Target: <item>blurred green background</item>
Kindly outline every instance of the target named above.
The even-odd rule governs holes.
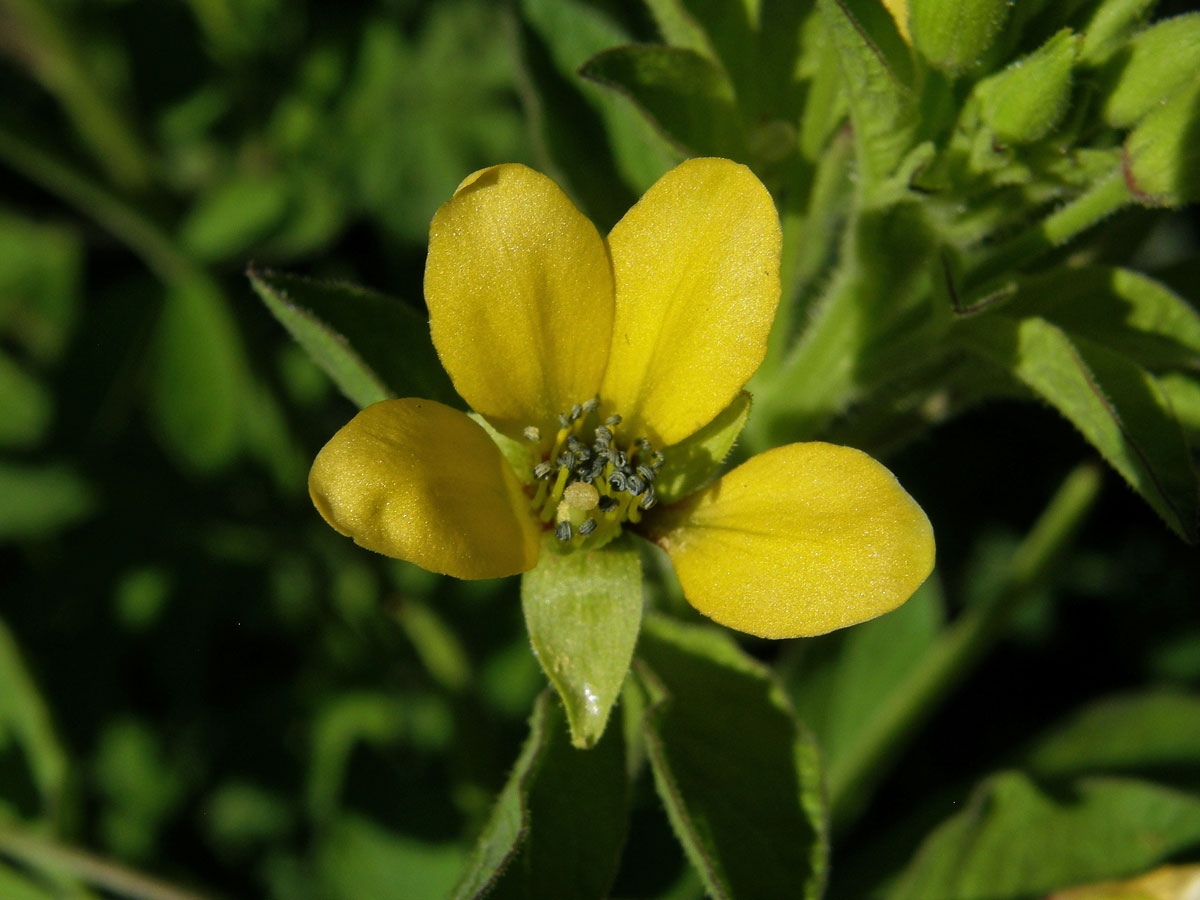
[[[257,301],[244,276],[248,262],[371,285],[419,308],[427,222],[465,174],[498,161],[522,161],[550,171],[566,146],[595,177],[566,179],[578,203],[604,230],[673,158],[620,103],[575,75],[588,55],[619,42],[658,39],[641,4],[574,0],[306,3],[266,0],[0,0],[0,897],[91,897],[67,848],[219,897],[429,899],[450,888],[525,735],[525,718],[544,681],[525,640],[515,582],[456,583],[359,550],[329,529],[310,506],[304,485],[309,460],[354,411]],[[1084,705],[1118,692],[1200,690],[1199,561],[1109,472],[1100,502],[1072,551],[983,666],[959,686],[836,846],[833,892],[860,897],[907,860],[930,827],[956,809],[981,774],[1027,759],[1034,742]],[[957,612],[996,591],[1008,555],[1069,469],[1090,451],[1060,417],[1037,407],[1001,403],[971,412],[886,460],[929,514],[939,538],[939,572],[925,602]],[[633,829],[614,897],[699,896],[652,791],[637,794]],[[793,680],[798,703],[819,735],[829,714],[819,680],[848,637],[840,633],[813,641],[745,644]],[[1197,219],[1188,211],[1157,219],[1135,262],[1196,297]],[[1162,779],[1200,790],[1200,757],[1166,759]],[[1195,703],[1154,716],[1175,733],[1199,734]],[[675,586],[659,577],[651,598],[682,614]],[[1190,5],[1161,4],[1160,16]]]

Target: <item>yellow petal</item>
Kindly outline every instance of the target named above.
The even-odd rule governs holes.
[[[661,446],[676,443],[703,426],[726,408],[761,363],[780,294],[779,272],[781,243],[779,219],[769,193],[748,168],[720,158],[688,160],[659,179],[613,229],[608,239],[615,280],[616,310],[609,363],[601,393],[607,407],[622,414],[630,434],[644,434]]]
[[[400,399],[381,401],[362,410],[328,442],[315,459],[309,478],[310,495],[318,510],[330,525],[367,549],[412,562],[428,570],[466,579],[499,577],[529,570],[537,561],[539,532],[527,499],[512,470],[482,428],[460,412],[431,400]]]
[[[908,0],[883,0],[883,4],[893,18],[901,35],[907,43],[911,44],[911,39],[908,28]]]
[[[755,456],[702,491],[666,511],[653,527],[654,539],[668,552],[690,604],[723,625],[763,637],[778,638],[816,635],[876,617],[902,604],[929,575],[935,558],[932,530],[926,515],[886,468],[859,450],[822,443],[800,443],[777,448]]]
[[[612,274],[606,251],[598,232],[552,180],[526,167],[512,163],[483,170],[467,178],[433,219],[424,282],[433,342],[462,399],[507,434],[516,435],[527,425],[544,425],[597,392],[607,359],[613,314]]]

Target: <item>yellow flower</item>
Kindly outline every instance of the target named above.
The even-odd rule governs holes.
[[[672,470],[672,447],[697,432],[732,403],[762,360],[779,297],[780,226],[770,194],[746,167],[722,159],[693,159],[664,175],[603,239],[552,180],[521,165],[502,165],[470,175],[434,217],[424,283],[434,345],[460,396],[497,431],[530,449],[527,471],[514,470],[486,430],[462,413],[430,400],[396,398],[369,406],[338,432],[316,457],[309,479],[311,497],[326,521],[364,547],[460,579],[490,578],[529,571],[542,553],[596,549],[626,528],[648,536],[668,553],[689,603],[719,623],[760,636],[779,638],[822,633],[886,613],[907,599],[932,570],[933,533],[922,510],[884,467],[858,450],[821,443],[795,443],[760,454],[680,502],[657,504],[654,481]]]

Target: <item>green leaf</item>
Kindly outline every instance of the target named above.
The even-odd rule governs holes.
[[[521,46],[527,101],[535,133],[549,165],[560,173],[561,182],[604,233],[656,179],[679,160],[679,155],[634,106],[611,90],[584,79],[578,70],[588,59],[605,50],[630,42],[631,36],[593,4],[577,0],[520,0],[518,5],[523,28]]]
[[[1200,54],[1200,13],[1190,13],[1160,21],[1137,34],[1124,49],[1113,57],[1105,70],[1111,85],[1105,96],[1102,109],[1104,120],[1113,127],[1126,128],[1133,125],[1164,101],[1178,88],[1194,78],[1196,73],[1196,60]]]
[[[23,753],[45,812],[53,814],[64,793],[69,772],[69,760],[56,735],[49,710],[23,660],[15,638],[4,622],[0,619],[0,751],[12,740]],[[0,896],[9,896],[0,890]]]
[[[6,354],[0,351],[0,408],[4,411],[0,418],[0,446],[26,448],[37,444],[46,431],[53,413],[53,402],[49,393],[38,380],[29,374]]]
[[[1200,368],[1200,316],[1187,301],[1153,278],[1132,270],[1103,266],[1083,266],[1057,269],[1047,274],[1019,281],[1015,297],[1003,312],[1008,316],[1037,315],[1049,320],[1072,335],[1081,336],[1129,357],[1152,371],[1181,367]]]
[[[217,470],[230,462],[239,449],[241,401],[248,377],[236,327],[223,297],[202,280],[182,280],[168,287],[156,337],[156,363],[149,401],[155,424],[167,448],[181,464],[195,471],[206,472]]]
[[[0,331],[14,339],[38,362],[46,363],[57,359],[66,346],[76,315],[82,272],[83,251],[80,239],[72,230],[59,226],[32,222],[0,210]]]
[[[898,697],[896,690],[908,673],[921,662],[936,642],[944,620],[940,591],[936,582],[927,581],[911,598],[894,612],[846,631],[828,692],[824,722],[818,733],[825,756],[829,784],[845,782],[837,773],[856,756],[873,723],[889,716],[889,708],[908,699]],[[863,796],[870,786],[864,784],[846,787]]]
[[[537,699],[530,722],[530,735],[477,845],[466,875],[452,895],[453,900],[516,898],[552,897],[556,900],[602,900],[611,885],[626,828],[628,797],[622,729],[612,727],[594,747],[583,752],[570,745],[562,710],[548,690]]]
[[[1095,702],[1076,713],[1039,740],[1024,754],[1024,767],[1042,778],[1063,778],[1094,773],[1148,773],[1156,770],[1195,769],[1200,763],[1200,697],[1169,690],[1160,690],[1137,694],[1120,695]]]
[[[692,155],[706,155],[741,158],[744,153],[733,88],[724,72],[712,61],[692,50],[661,46],[625,46],[603,52],[586,61],[580,70],[583,76],[619,91],[628,97],[682,150]]]
[[[0,497],[5,498],[0,505],[0,541],[14,539],[42,537],[56,532],[88,517],[94,510],[96,503],[92,489],[73,469],[59,465],[33,467],[0,462]]]
[[[664,454],[665,459],[662,471],[655,483],[656,496],[660,503],[670,503],[697,490],[714,477],[718,468],[731,451],[748,418],[752,400],[751,395],[743,391],[707,425],[683,441],[671,447]]]
[[[718,900],[820,897],[824,882],[826,850],[825,817],[816,747],[766,669],[743,653],[725,633],[706,627],[687,627],[658,617],[646,620],[638,656],[638,676],[651,700],[645,719],[646,745],[657,788],[673,827],[709,893]]]
[[[1200,445],[1200,381],[1195,377],[1179,373],[1168,373],[1156,379],[1159,387],[1168,400],[1172,410],[1185,430],[1193,444]]]
[[[869,183],[882,181],[897,168],[912,146],[919,121],[918,105],[911,86],[913,75],[910,54],[889,13],[878,0],[818,0],[818,8],[831,43],[837,50],[839,64],[849,101],[859,164]]]
[[[1012,5],[1012,0],[910,0],[908,12],[909,27],[914,45],[933,66],[955,74],[977,67],[1005,24]]]
[[[887,896],[887,900],[1015,900],[1042,896],[1058,888],[1141,873],[1177,853],[1194,848],[1200,837],[1200,798],[1134,779],[1096,777],[1075,781],[1067,790],[1048,795],[1022,774],[1010,772],[989,777],[974,792],[966,807],[931,832]]]
[[[536,567],[522,577],[521,596],[528,633],[540,664],[563,700],[574,745],[588,748],[599,739],[628,672],[642,616],[642,577],[639,556],[627,537],[596,550],[563,553],[555,545],[558,539],[548,532]]]
[[[387,398],[414,396],[437,400],[461,408],[462,404],[440,364],[432,344],[426,319],[399,301],[354,285],[319,281],[251,267],[247,274],[254,288],[272,312],[299,343],[330,376],[346,396],[361,408]]]
[[[462,867],[465,854],[459,845],[451,843],[431,843],[391,832],[363,817],[348,816],[337,819],[321,834],[314,860],[316,873],[323,889],[320,896],[333,900],[426,900],[447,895]]]
[[[1019,321],[991,315],[959,323],[959,334],[968,348],[1004,368],[1065,416],[1171,527],[1186,540],[1195,542],[1199,499],[1190,453],[1178,424],[1154,379],[1129,359],[1084,339],[1073,339],[1047,320],[1032,316]]]
[[[1001,141],[1009,143],[1031,143],[1039,140],[1055,128],[1067,110],[1071,96],[1072,72],[1080,40],[1068,29],[1063,29],[1036,51],[1012,63],[1002,71],[979,82],[974,90],[980,101],[983,119]]]
[[[241,254],[270,235],[284,220],[289,206],[289,181],[280,172],[261,175],[236,174],[201,196],[180,227],[180,240],[192,254],[205,261],[221,260]]]

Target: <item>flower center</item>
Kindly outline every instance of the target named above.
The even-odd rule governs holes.
[[[549,455],[541,459],[532,470],[537,487],[532,503],[541,521],[548,525],[553,519],[555,534],[559,541],[573,548],[601,546],[616,536],[625,522],[638,523],[643,512],[652,508],[656,502],[654,482],[663,463],[663,456],[644,436],[624,441],[619,434],[621,415],[610,415],[601,422],[598,415],[599,398],[593,398],[558,416],[558,431]],[[531,425],[523,433],[532,442],[541,442],[541,430]]]

